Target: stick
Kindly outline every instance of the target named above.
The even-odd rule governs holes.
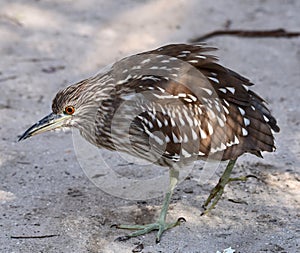
[[[58,236],[60,235],[53,234],[49,234],[51,235],[47,235],[31,236],[10,236],[12,240],[13,239],[38,239],[49,238]]]
[[[218,36],[227,35],[239,37],[257,38],[272,37],[279,38],[277,37],[288,38],[296,37],[300,36],[300,32],[294,32],[286,31],[285,29],[279,28],[280,29],[268,30],[218,30],[208,33],[196,38],[190,39],[189,42],[197,42],[205,40],[209,38]]]

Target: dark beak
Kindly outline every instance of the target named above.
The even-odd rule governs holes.
[[[49,113],[50,114],[45,117],[32,126],[27,130],[25,132],[19,139],[18,141],[24,140],[34,135],[42,133],[48,131],[58,128],[63,127],[68,119],[71,117],[70,115]]]

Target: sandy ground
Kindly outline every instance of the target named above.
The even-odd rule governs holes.
[[[179,185],[172,201],[169,216],[169,220],[184,216],[188,222],[165,233],[160,244],[155,244],[155,233],[123,242],[114,242],[115,238],[127,232],[109,228],[113,223],[144,223],[153,221],[158,213],[163,198],[157,198],[142,202],[130,201],[112,196],[103,192],[88,179],[76,160],[71,133],[48,133],[17,144],[17,136],[33,123],[50,112],[51,101],[58,89],[98,71],[102,67],[124,56],[172,42],[184,42],[194,37],[216,29],[221,29],[230,24],[230,28],[257,29],[283,28],[300,31],[300,0],[202,1],[166,1],[121,1],[88,0],[82,1],[60,0],[20,1],[0,0],[0,123],[0,252],[131,252],[139,244],[143,244],[143,253],[158,252],[197,252],[201,253],[222,251],[230,247],[237,252],[300,252],[300,160],[300,106],[300,38],[288,39],[247,39],[228,37],[210,38],[209,44],[219,47],[219,55],[222,63],[250,78],[257,85],[253,88],[268,101],[273,113],[278,119],[282,131],[276,136],[278,150],[273,154],[265,154],[265,160],[247,154],[240,159],[235,170],[235,175],[255,174],[258,179],[251,178],[245,183],[236,182],[227,187],[224,195],[217,207],[208,216],[200,216],[202,204],[217,180],[223,167],[218,170],[210,180],[202,184],[196,181],[198,170],[193,170],[189,178]],[[27,239],[14,239],[10,236],[49,236],[54,237]],[[229,200],[241,200],[240,204]]]

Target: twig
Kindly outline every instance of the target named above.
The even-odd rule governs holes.
[[[32,163],[25,161],[17,161],[18,164],[28,165]]]
[[[300,36],[300,32],[294,32],[286,31],[285,29],[279,28],[280,29],[268,30],[218,30],[208,33],[196,38],[190,39],[189,42],[197,42],[205,40],[209,38],[219,36],[226,35],[240,37],[256,38],[273,37],[278,38],[280,37],[285,38],[289,38],[296,37]]]
[[[49,238],[58,236],[60,235],[54,234],[51,234],[49,235],[32,236],[9,236],[13,239],[38,239]]]

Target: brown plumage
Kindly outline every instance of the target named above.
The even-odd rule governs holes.
[[[133,155],[171,168],[171,179],[177,179],[177,174],[173,172],[174,167],[179,168],[194,160],[211,158],[221,160],[228,160],[232,161],[221,178],[218,187],[223,189],[227,182],[235,161],[239,156],[247,152],[260,156],[262,151],[267,151],[271,152],[275,150],[274,139],[272,131],[279,132],[276,121],[265,104],[263,99],[248,88],[253,85],[248,79],[229,69],[218,64],[216,57],[208,54],[216,48],[199,45],[174,44],[128,57],[114,64],[107,70],[64,89],[57,94],[53,101],[52,107],[53,113],[43,119],[26,131],[20,139],[25,139],[35,134],[59,127],[73,127],[78,128],[83,137],[91,143],[97,146],[129,153]],[[165,218],[167,208],[163,208],[160,220],[153,229],[159,229],[158,241],[162,232],[168,228],[163,227],[162,222]],[[171,180],[170,193],[166,198],[164,207],[168,206],[175,183]],[[145,228],[144,232],[134,233],[129,237],[146,233],[150,230]],[[214,206],[222,194],[222,189],[213,204]],[[216,193],[212,193],[208,202],[215,197]]]
[[[265,105],[263,99],[248,88],[252,85],[249,80],[230,70],[216,63],[216,58],[205,53],[216,49],[210,47],[180,44],[182,45],[170,45],[154,50],[129,57],[115,64],[108,73],[100,74],[64,89],[54,97],[52,108],[54,113],[62,113],[65,107],[70,104],[79,107],[84,106],[93,119],[88,119],[88,115],[77,114],[82,120],[75,121],[74,126],[79,128],[84,136],[93,144],[111,149],[116,149],[111,132],[111,123],[119,106],[130,98],[133,102],[132,107],[139,107],[141,103],[149,103],[139,115],[130,115],[132,122],[131,129],[132,139],[131,146],[140,156],[139,147],[135,147],[137,143],[143,144],[142,150],[149,150],[150,143],[158,148],[158,154],[167,159],[172,159],[177,162],[185,157],[182,153],[181,147],[183,142],[174,141],[174,135],[181,140],[184,134],[188,135],[188,142],[191,142],[192,130],[196,132],[198,138],[195,144],[198,150],[182,150],[189,155],[199,155],[200,160],[208,156],[215,157],[223,160],[234,159],[246,152],[254,153],[259,156],[261,151],[274,151],[274,140],[271,129],[278,133],[279,129],[275,120]],[[181,81],[178,68],[183,64],[191,65],[191,69],[184,70],[193,74],[195,67],[207,80],[194,80],[187,85]],[[166,150],[160,150],[159,146],[149,134],[157,131],[161,132],[165,138]],[[177,117],[161,112],[161,107],[165,107],[168,112],[176,111]],[[185,126],[178,122],[178,115],[182,115]],[[134,98],[140,94],[147,94],[147,98]],[[189,125],[190,118],[197,121],[196,124]],[[140,66],[141,68],[130,71],[134,66]],[[117,148],[128,152],[128,147]],[[187,118],[180,110],[186,110]],[[209,108],[210,98],[214,102]],[[92,127],[95,136],[90,135]],[[168,72],[164,67],[174,70]],[[154,71],[146,73],[152,67]],[[194,102],[188,97],[196,98]],[[173,127],[171,120],[176,121]],[[128,72],[121,73],[127,68]],[[128,115],[119,115],[123,118]],[[154,106],[156,111],[153,116]],[[162,123],[168,121],[167,125],[158,122]],[[175,77],[172,81],[172,73]],[[169,60],[172,56],[174,60]],[[146,159],[150,156],[143,157]]]

